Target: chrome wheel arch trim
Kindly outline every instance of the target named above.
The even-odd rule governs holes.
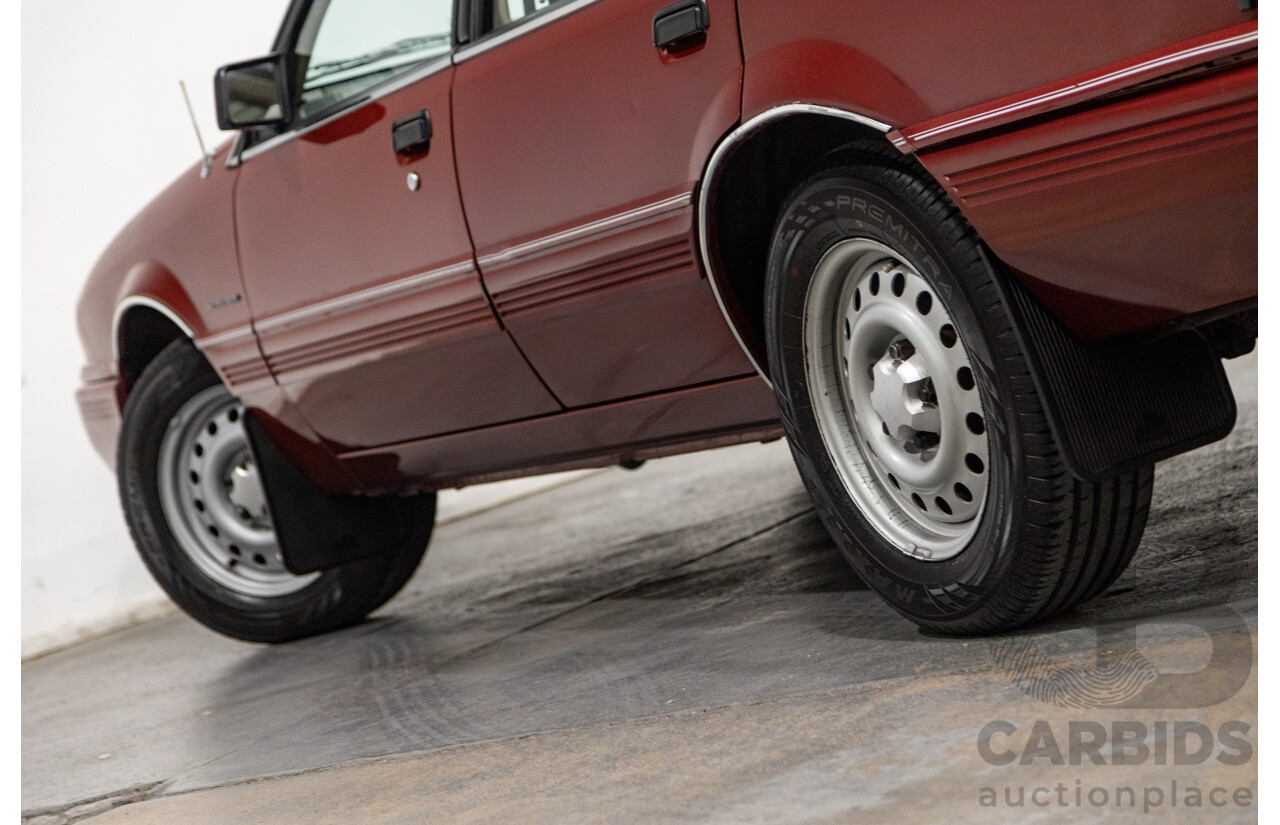
[[[882,133],[888,133],[894,127],[855,112],[823,105],[795,102],[770,108],[739,125],[718,144],[707,164],[699,185],[696,220],[700,256],[717,304],[729,328],[744,354],[762,380],[772,389],[772,382],[747,345],[729,311],[720,287],[718,274],[712,265],[709,244],[709,201],[711,190],[717,179],[720,165],[736,146],[767,123],[790,116],[808,114],[839,118],[872,128]]]
[[[135,307],[146,307],[161,313],[177,326],[189,339],[194,340],[195,336],[193,330],[178,314],[165,304],[155,299],[145,296],[130,296],[119,303],[114,311],[112,321],[112,352],[113,358],[118,364],[120,357],[120,324],[128,310]]]

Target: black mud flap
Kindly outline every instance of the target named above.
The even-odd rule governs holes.
[[[1236,420],[1236,405],[1220,359],[1201,336],[1190,329],[1150,343],[1128,339],[1082,343],[1054,318],[1022,284],[992,269],[1021,345],[1027,354],[1032,377],[1043,400],[1054,435],[1073,474],[1086,481],[1100,481],[1121,472],[1133,470],[1223,438],[1230,432]]]
[[[283,454],[250,411],[245,420],[245,426],[263,484],[267,502],[286,569],[299,575],[329,568],[378,555],[407,537],[399,497],[330,496],[323,493],[308,481]]]

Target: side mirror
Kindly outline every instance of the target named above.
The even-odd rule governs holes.
[[[287,55],[281,53],[251,60],[230,64],[219,69],[215,76],[215,101],[219,129],[234,130],[260,126],[285,124],[293,120],[293,106],[288,79]]]

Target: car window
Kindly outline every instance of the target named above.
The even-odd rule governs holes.
[[[451,21],[453,0],[316,0],[300,32],[296,48],[301,64],[302,88],[298,110],[298,119],[306,119],[338,104],[393,76],[406,72],[428,60],[448,53],[451,46]]]
[[[537,12],[565,1],[563,0],[487,0],[489,5],[488,30],[497,30]]]

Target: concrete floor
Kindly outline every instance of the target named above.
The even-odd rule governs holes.
[[[1256,821],[1256,802],[1213,808],[1206,797],[1214,787],[1258,793],[1256,762],[1218,744],[1206,762],[1177,765],[1156,723],[1248,724],[1244,737],[1256,751],[1257,459],[1256,357],[1228,363],[1240,405],[1239,423],[1229,439],[1160,465],[1147,535],[1130,570],[1109,593],[1067,616],[1020,633],[981,639],[932,638],[893,613],[853,575],[817,523],[783,444],[753,445],[652,462],[639,470],[596,473],[441,527],[421,569],[402,593],[365,625],[322,638],[276,647],[250,646],[219,637],[179,614],[35,660],[23,667],[23,811],[28,823],[195,823],[646,822],[1055,821],[1096,816],[1140,819],[1159,788],[1165,821]],[[1005,766],[987,764],[976,747],[980,729],[999,719],[1018,729],[992,742],[1021,752],[1037,720],[1045,721],[1067,757],[1069,723],[1142,722],[1150,757],[1136,765],[1055,764],[1049,755]],[[1088,792],[1135,787],[1136,807],[1089,807]],[[1052,789],[1012,809],[999,793]],[[1188,787],[1207,795],[1199,808],[1186,806]],[[984,787],[998,795],[996,810],[982,806]]]

